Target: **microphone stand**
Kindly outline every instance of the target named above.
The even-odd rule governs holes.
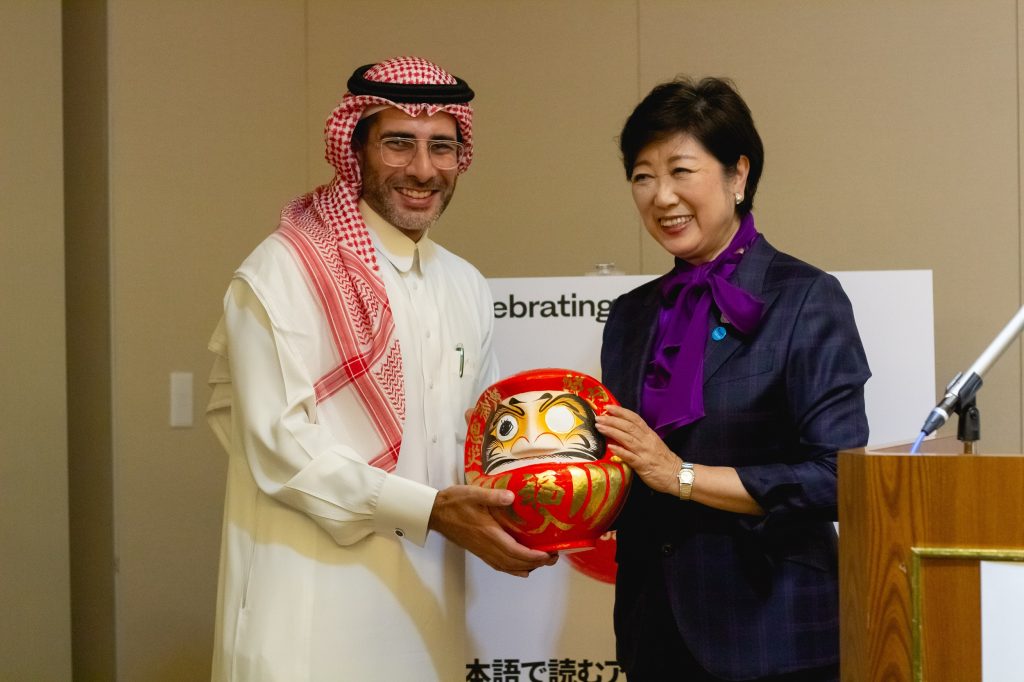
[[[982,383],[982,377],[1021,332],[1024,327],[1024,306],[1022,306],[1010,321],[966,372],[958,373],[947,387],[944,397],[928,416],[911,451],[916,453],[922,440],[944,424],[952,411],[958,415],[958,439],[964,443],[964,454],[975,454],[975,443],[980,439],[980,415],[976,403],[976,394]]]
[[[977,454],[976,444],[980,439],[980,413],[976,404],[976,396],[972,396],[969,400],[964,403],[955,410],[958,417],[958,440],[963,443],[963,454]]]

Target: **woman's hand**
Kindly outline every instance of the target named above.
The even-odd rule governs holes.
[[[646,423],[638,414],[620,406],[609,405],[606,409],[606,414],[597,417],[596,424],[598,431],[616,443],[609,443],[609,450],[615,455],[621,458],[647,486],[653,490],[677,496],[679,491],[678,474],[682,462],[679,457],[668,448],[662,440]]]
[[[610,452],[622,458],[650,489],[678,497],[679,492],[678,474],[682,461],[643,420],[638,414],[619,406],[608,406],[606,415],[597,416],[597,429],[606,437],[619,443],[609,443]],[[753,515],[763,515],[764,511],[744,487],[735,469],[727,466],[708,466],[694,464],[695,479],[690,500],[694,502],[722,510]]]

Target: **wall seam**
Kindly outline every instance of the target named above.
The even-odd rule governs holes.
[[[310,51],[311,47],[310,30],[310,0],[303,2],[304,20],[303,80],[305,84],[305,92],[303,118],[303,140],[309,141],[310,137],[308,128],[310,119],[311,104],[310,100],[312,87],[310,80]],[[305,153],[305,175],[303,187],[309,187],[313,186],[308,153]]]
[[[114,378],[114,275],[111,265],[114,251],[112,211],[115,189],[109,181],[114,148],[111,99],[114,86],[110,70],[114,17],[109,1],[65,0],[61,4],[62,17],[64,149],[65,318],[68,338],[76,341],[67,345],[67,393],[68,479],[71,600],[71,672],[73,679],[117,679],[119,645],[118,620],[116,495]]]

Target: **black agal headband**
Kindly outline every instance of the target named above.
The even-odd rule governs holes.
[[[475,94],[467,83],[458,77],[452,76],[456,80],[456,84],[414,84],[392,83],[369,80],[364,77],[365,73],[376,65],[371,63],[355,70],[347,83],[348,91],[354,95],[366,95],[380,97],[396,103],[459,104],[471,102]]]

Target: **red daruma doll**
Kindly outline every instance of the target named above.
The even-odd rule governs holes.
[[[507,489],[516,494],[512,505],[498,514],[499,523],[524,546],[551,552],[592,548],[614,520],[625,500],[632,474],[627,465],[608,452],[606,439],[596,430],[595,419],[609,404],[619,405],[605,386],[589,375],[562,369],[537,369],[516,374],[494,384],[482,393],[470,417],[465,452],[466,482],[485,488]]]

